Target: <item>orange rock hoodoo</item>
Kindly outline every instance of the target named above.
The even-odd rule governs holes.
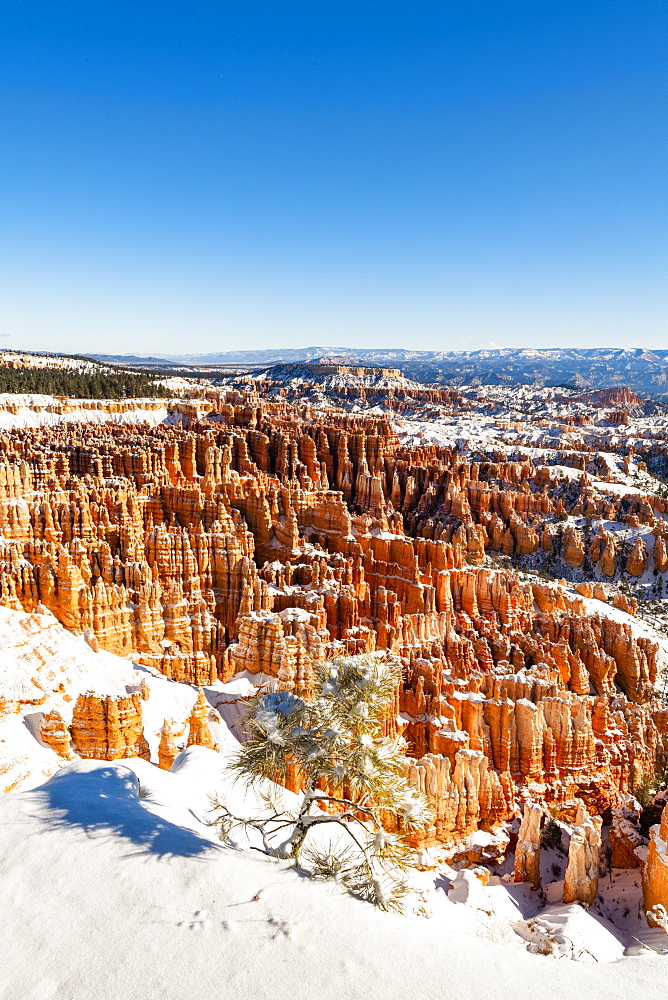
[[[582,802],[578,802],[577,812],[570,840],[567,869],[565,874],[563,898],[564,903],[581,902],[587,906],[592,904],[597,895],[599,875],[599,858],[601,842],[601,818],[589,816]]]
[[[647,856],[647,860],[642,872],[643,902],[650,925],[661,926],[668,931],[668,923],[666,919],[668,912],[668,806],[665,806],[661,816],[661,822],[652,828]]]
[[[189,730],[187,742],[187,746],[202,746],[211,749],[216,749],[207,720],[208,712],[208,705],[203,691],[199,688],[197,700],[189,718]]]
[[[75,705],[71,729],[73,746],[81,758],[113,760],[137,756],[150,759],[149,747],[144,737],[142,723],[141,700],[138,694],[122,697],[110,697],[100,698],[93,694],[79,696]]]
[[[40,733],[41,739],[57,753],[61,757],[66,760],[74,759],[75,755],[71,746],[71,734],[60,713],[55,710],[46,714],[42,723]]]
[[[519,814],[525,795],[573,813],[577,797],[595,814],[618,803],[632,783],[651,770],[668,731],[668,714],[652,698],[658,647],[616,620],[586,613],[583,600],[547,583],[524,584],[512,572],[485,567],[486,553],[525,555],[557,548],[572,567],[581,566],[589,551],[607,576],[617,558],[614,542],[601,533],[589,545],[570,524],[561,536],[547,527],[545,517],[566,509],[544,467],[495,455],[475,463],[444,447],[403,448],[387,419],[312,411],[230,390],[211,399],[211,419],[192,419],[189,427],[76,424],[6,431],[0,435],[0,602],[17,609],[49,608],[64,625],[106,650],[135,658],[176,680],[202,687],[240,672],[276,678],[282,687],[308,693],[314,660],[333,654],[390,649],[404,664],[404,677],[387,728],[403,731],[411,747],[410,779],[427,792],[435,808],[429,839],[451,841]],[[140,696],[117,699],[81,697],[75,706],[71,742],[80,756],[114,758],[148,753],[142,733]],[[203,694],[189,723],[188,742],[212,746]],[[588,493],[585,476],[574,501],[591,516],[609,516],[613,502]],[[161,734],[160,765],[168,768],[183,740],[168,720]],[[42,738],[66,757],[69,743],[58,718],[48,719]],[[647,562],[638,545],[628,557],[630,572]]]
[[[161,769],[169,770],[174,762],[180,750],[183,746],[180,747],[178,741],[179,735],[183,737],[184,733],[177,733],[177,728],[174,720],[165,720],[160,735],[160,739],[158,755],[158,762]]]
[[[537,888],[541,885],[540,864],[541,824],[543,817],[543,811],[538,804],[526,801],[518,835],[514,866],[514,882],[522,882],[527,881]]]

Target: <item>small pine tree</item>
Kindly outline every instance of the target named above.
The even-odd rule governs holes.
[[[334,878],[348,891],[383,908],[400,910],[408,887],[404,877],[414,858],[407,839],[411,832],[423,827],[428,815],[426,800],[407,785],[404,738],[383,736],[384,716],[402,674],[394,660],[370,654],[331,660],[315,666],[315,696],[305,699],[284,691],[265,692],[252,699],[245,722],[247,738],[231,767],[248,786],[257,785],[263,778],[283,784],[290,773],[297,773],[304,784],[295,810],[286,810],[276,796],[265,796],[266,815],[253,819],[236,818],[219,798],[214,804],[215,821],[221,828],[221,838],[227,839],[236,826],[258,830],[266,855],[303,862],[314,878]],[[310,833],[326,824],[337,826],[347,838],[332,839],[324,850],[316,843],[305,844]]]
[[[561,828],[554,817],[550,817],[547,821],[543,829],[541,837],[541,846],[545,848],[561,850],[562,844],[562,833]]]

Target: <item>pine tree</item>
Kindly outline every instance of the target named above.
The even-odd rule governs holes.
[[[256,785],[264,779],[283,784],[291,772],[299,774],[303,787],[296,810],[285,809],[277,796],[265,795],[266,814],[255,819],[236,818],[221,799],[216,801],[213,808],[224,840],[238,827],[252,828],[260,833],[265,854],[279,858],[291,858],[317,878],[334,878],[348,891],[385,909],[401,909],[408,886],[404,875],[414,859],[407,837],[424,826],[428,816],[426,800],[408,786],[404,738],[383,736],[384,719],[402,672],[392,657],[371,654],[332,660],[316,665],[315,695],[303,699],[287,691],[273,691],[260,694],[251,701],[245,724],[247,739],[231,766],[247,785]],[[328,824],[336,827],[346,835],[331,839],[326,849],[308,839],[314,830]]]
[[[6,369],[0,367],[0,392],[40,393],[77,398],[115,399],[133,397],[168,397],[170,392],[158,383],[158,375],[142,373],[130,373],[112,369],[80,372],[75,370],[33,369]]]

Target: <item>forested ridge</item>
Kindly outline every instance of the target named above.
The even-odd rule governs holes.
[[[119,371],[81,371],[69,369],[24,369],[0,368],[0,393],[34,393],[81,398],[113,399],[147,397],[165,397],[171,394],[153,375]]]

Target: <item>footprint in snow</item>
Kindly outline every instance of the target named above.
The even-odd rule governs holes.
[[[199,910],[194,913],[191,919],[179,922],[178,926],[190,929],[196,931],[205,931],[210,929],[212,924],[207,910]]]
[[[275,939],[281,937],[291,938],[295,929],[295,923],[291,918],[270,917],[268,923],[273,931],[273,938]]]
[[[298,909],[287,915],[280,915],[269,913],[267,922],[273,931],[273,939],[284,937],[288,939],[293,939],[296,931],[300,928],[302,924],[310,920],[310,915],[308,912]]]

